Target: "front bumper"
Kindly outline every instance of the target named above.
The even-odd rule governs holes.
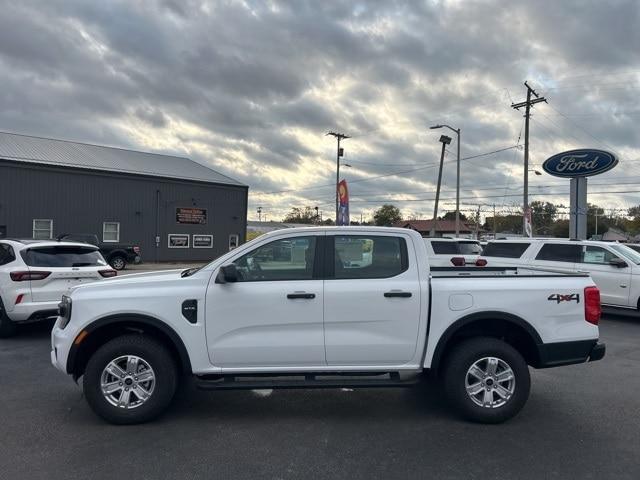
[[[67,373],[67,358],[75,337],[75,332],[68,326],[64,329],[59,329],[60,318],[58,318],[51,332],[51,362],[54,367],[62,372]]]
[[[597,339],[592,340],[576,341],[554,343],[542,344],[538,345],[538,363],[534,367],[541,368],[546,368],[574,364],[600,360],[605,356],[606,348],[605,343],[598,343]]]

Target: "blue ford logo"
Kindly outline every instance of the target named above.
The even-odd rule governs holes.
[[[580,177],[591,176],[603,173],[617,166],[618,160],[614,154],[606,151],[594,149],[578,149],[560,153],[548,158],[543,164],[543,169],[549,174],[560,177]]]

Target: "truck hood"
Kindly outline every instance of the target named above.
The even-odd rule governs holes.
[[[85,287],[92,288],[108,288],[132,285],[148,284],[152,283],[170,281],[174,281],[181,278],[181,273],[185,269],[177,269],[175,270],[171,270],[148,272],[124,275],[96,282],[78,286],[71,289],[71,293],[80,289],[86,291]]]

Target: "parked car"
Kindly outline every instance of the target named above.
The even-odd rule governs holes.
[[[531,269],[525,277],[515,267],[497,272],[465,267],[440,267],[435,273],[429,267],[425,243],[418,233],[407,229],[371,227],[307,227],[269,232],[200,268],[134,275],[75,288],[63,298],[52,334],[51,362],[57,369],[82,380],[86,400],[96,413],[116,425],[149,421],[167,409],[183,374],[194,375],[198,387],[211,390],[273,388],[403,387],[415,384],[427,370],[441,375],[449,401],[468,419],[495,424],[514,416],[526,402],[530,389],[529,364],[535,369],[601,359],[606,347],[598,342],[599,291],[588,275],[565,275]],[[295,244],[303,253],[284,259],[275,257],[281,246]]]
[[[7,337],[16,333],[16,324],[41,320],[57,316],[58,305],[63,295],[75,286],[92,282],[117,275],[116,271],[108,267],[107,263],[96,247],[80,243],[62,243],[51,241],[1,239],[0,244],[0,337]]]
[[[485,266],[485,262],[477,262],[482,252],[482,247],[479,241],[470,239],[454,238],[423,238],[426,247],[430,266],[434,267],[447,266]]]
[[[640,254],[625,244],[610,242],[543,238],[545,239],[530,239],[498,240],[490,242],[484,250],[481,258],[485,259],[493,266],[509,265],[532,266],[548,268],[570,273],[587,272],[599,287],[601,294],[602,304],[611,307],[640,310]]]
[[[87,243],[98,247],[100,251],[111,267],[117,270],[124,270],[127,264],[139,264],[142,260],[140,247],[136,245],[107,242],[99,242],[98,237],[92,234],[63,234],[57,238],[61,241],[70,241]]]

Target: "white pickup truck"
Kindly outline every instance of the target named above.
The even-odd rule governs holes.
[[[109,422],[120,424],[145,422],[161,414],[169,406],[182,374],[194,375],[197,386],[208,389],[403,387],[414,384],[429,370],[440,376],[452,404],[464,416],[475,421],[493,423],[504,421],[519,412],[528,398],[530,383],[528,365],[540,368],[597,360],[604,356],[605,346],[599,342],[600,293],[588,275],[568,275],[537,270],[452,267],[429,268],[425,244],[418,233],[405,229],[367,227],[309,228],[274,231],[243,245],[199,269],[131,275],[75,288],[62,301],[52,335],[51,361],[55,367],[77,379],[83,375],[83,391],[92,409]]]

